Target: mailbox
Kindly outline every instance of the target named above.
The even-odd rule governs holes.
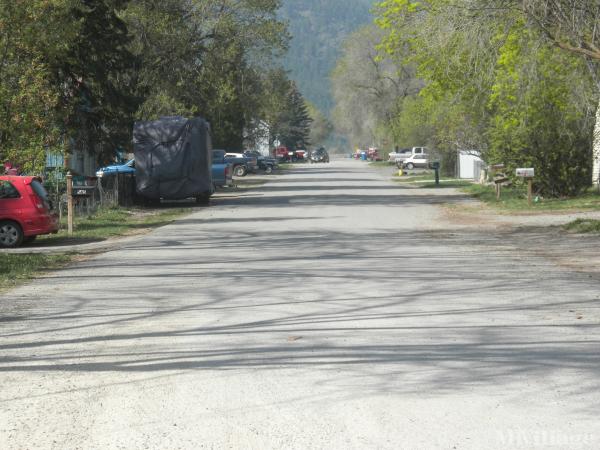
[[[535,169],[533,168],[517,168],[516,171],[516,175],[519,177],[527,178],[531,178],[535,177]]]
[[[431,168],[435,170],[441,169],[440,168],[440,163],[439,161],[435,161],[431,163]]]

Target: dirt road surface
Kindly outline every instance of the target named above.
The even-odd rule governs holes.
[[[356,161],[338,161],[331,164],[305,166],[276,177],[263,186],[238,195],[223,195],[211,207],[113,250],[2,295],[0,303],[0,449],[365,449],[600,449],[600,275],[580,257],[598,245],[594,238],[564,237],[558,232],[500,229],[487,222],[461,223],[449,221],[443,203],[468,205],[472,202],[453,190],[428,191],[397,186],[380,173]],[[571,256],[580,262],[568,265]]]

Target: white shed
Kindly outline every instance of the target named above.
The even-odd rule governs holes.
[[[480,178],[484,163],[480,156],[480,152],[473,150],[462,150],[458,152],[458,177],[461,179],[474,179],[476,180]]]

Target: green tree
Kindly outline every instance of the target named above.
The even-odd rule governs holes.
[[[404,97],[418,93],[423,84],[416,78],[414,69],[411,65],[389,57],[382,58],[378,51],[377,47],[383,36],[382,31],[373,25],[363,28],[352,34],[344,45],[342,54],[331,76],[332,87],[335,104],[333,119],[336,129],[347,136],[353,145],[357,147],[375,145],[383,141],[389,141],[391,126]]]
[[[70,10],[73,21],[81,24],[79,31],[68,47],[64,55],[50,61],[55,79],[55,84],[62,87],[59,105],[63,119],[63,129],[74,147],[96,153],[100,150],[111,154],[116,147],[128,143],[133,123],[133,116],[139,104],[131,84],[132,72],[135,67],[135,58],[129,50],[130,38],[126,24],[118,15],[118,11],[126,6],[127,0],[81,0]]]
[[[330,138],[333,132],[333,125],[329,119],[313,104],[307,101],[306,104],[308,114],[311,120],[311,124],[309,140],[312,145],[321,145]]]
[[[64,45],[73,41],[79,29],[79,24],[71,21],[70,10],[75,2],[68,0],[56,0],[48,1],[32,0],[34,1],[0,2],[0,159],[8,160],[21,166],[26,172],[39,173],[43,170],[45,163],[45,153],[47,149],[57,152],[63,151],[58,112],[60,91],[52,79],[52,68],[49,62],[64,55]]]
[[[585,76],[586,70],[581,60],[548,45],[539,47],[539,40],[534,33],[525,31],[520,27],[510,33],[500,53],[495,81],[489,103],[494,114],[489,129],[491,149],[488,156],[492,160],[505,163],[512,174],[517,167],[534,167],[538,173],[536,184],[540,191],[550,196],[576,195],[589,185],[591,180],[591,167],[586,162],[591,160],[593,116],[594,105],[590,100],[589,84],[573,82],[573,73]],[[581,105],[587,105],[587,113],[582,109]]]
[[[132,0],[124,16],[134,36],[132,51],[140,59],[136,84],[144,100],[138,114],[141,119],[150,119],[165,115],[202,115],[211,121],[215,146],[238,150],[242,144],[245,130],[262,115],[261,104],[262,84],[259,71],[265,60],[283,51],[288,40],[285,25],[275,17],[280,0],[265,0],[258,2],[251,0]]]
[[[279,141],[285,146],[292,149],[303,149],[310,145],[310,129],[312,121],[309,115],[305,100],[294,82],[290,82],[287,101],[282,112],[282,119],[279,127],[276,131],[276,135]]]
[[[404,102],[395,124],[401,132],[409,134],[420,125],[410,114],[417,107],[423,122],[421,126],[431,131],[430,142],[446,155],[453,155],[457,149],[479,149],[489,163],[505,161],[512,169],[517,165],[532,164],[538,171],[537,186],[545,195],[576,195],[589,180],[590,153],[584,146],[590,146],[593,124],[590,101],[594,99],[593,82],[584,60],[574,60],[575,51],[561,55],[558,49],[548,47],[550,41],[562,49],[566,46],[548,39],[548,32],[540,28],[541,17],[535,18],[527,8],[509,8],[509,4],[525,6],[525,2],[497,2],[491,5],[481,0],[433,0],[426,2],[403,0],[387,0],[380,3],[378,25],[387,32],[381,47],[391,57],[404,59],[416,67],[417,75],[426,83],[415,101]]]

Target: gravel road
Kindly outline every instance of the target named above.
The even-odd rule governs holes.
[[[0,449],[333,449],[600,449],[600,275],[596,272],[570,268],[541,251],[551,245],[546,235],[495,231],[490,227],[449,222],[441,203],[467,204],[471,202],[452,189],[429,191],[398,186],[358,161],[337,161],[327,165],[308,165],[278,176],[265,185],[238,195],[224,195],[215,200],[215,205],[108,252],[0,296]]]

